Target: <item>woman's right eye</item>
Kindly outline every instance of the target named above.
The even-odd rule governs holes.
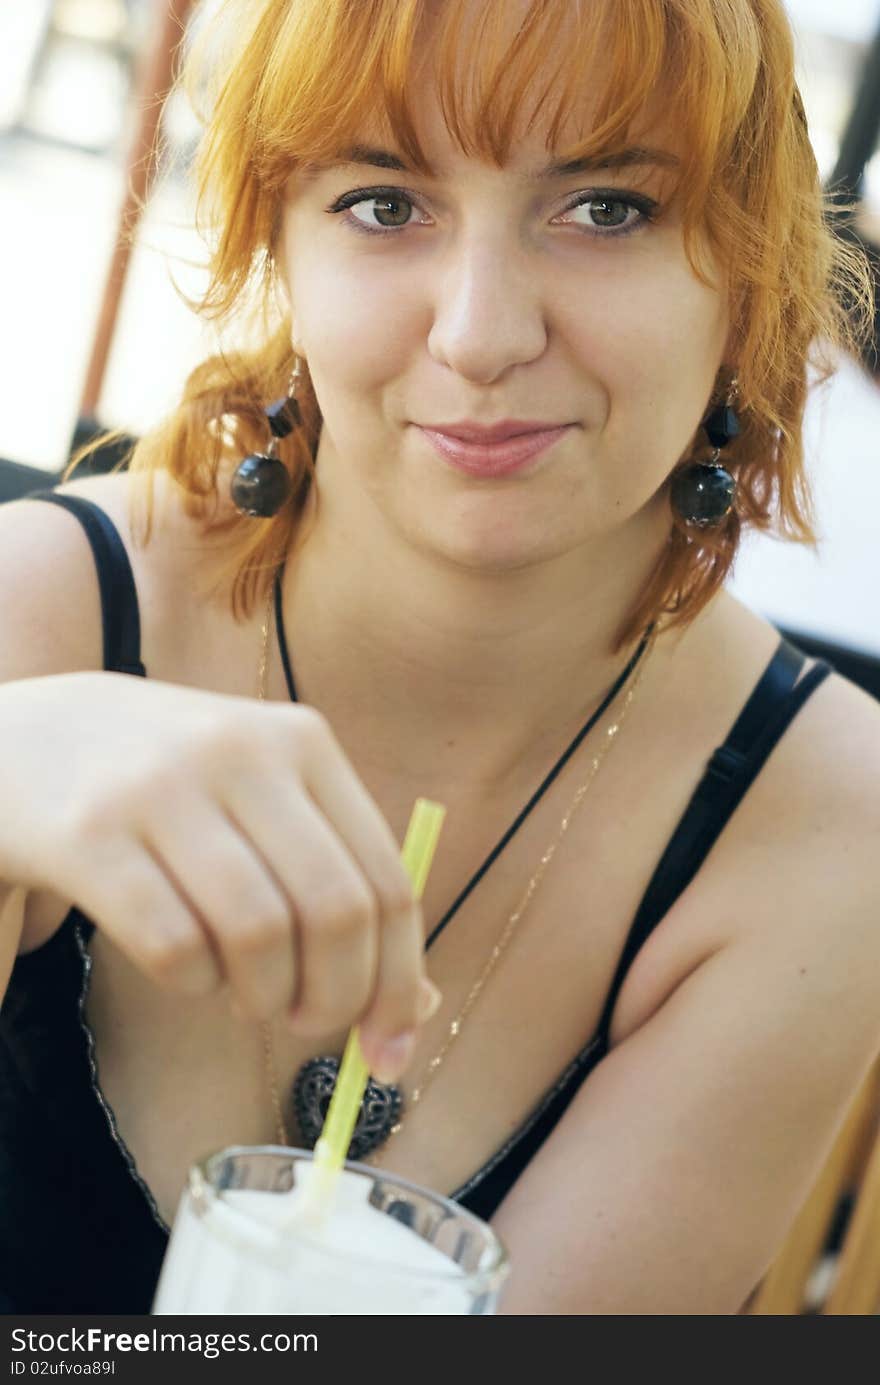
[[[416,204],[412,196],[397,188],[356,189],[345,194],[325,210],[331,214],[344,213],[344,221],[355,230],[371,235],[395,234],[410,224],[410,215]],[[370,223],[354,213],[354,207],[371,204],[376,204],[373,212],[379,223]]]

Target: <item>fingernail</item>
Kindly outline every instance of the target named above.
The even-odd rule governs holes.
[[[423,978],[420,985],[418,1019],[418,1023],[424,1023],[436,1013],[442,1002],[442,995],[438,988],[427,978]]]
[[[383,1043],[379,1049],[372,1070],[375,1077],[382,1083],[393,1083],[400,1077],[414,1051],[416,1036],[415,1031],[406,1031]]]

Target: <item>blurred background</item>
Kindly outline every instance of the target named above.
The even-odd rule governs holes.
[[[184,375],[214,347],[214,338],[177,296],[197,292],[204,281],[205,248],[193,227],[193,198],[186,176],[197,133],[196,121],[182,97],[162,105],[176,44],[208,15],[217,0],[0,0],[0,295],[5,329],[0,336],[0,500],[53,481],[73,450],[97,425],[119,427],[135,437],[175,403]],[[880,368],[876,352],[862,360],[842,359],[835,380],[811,395],[807,418],[808,465],[816,495],[820,537],[819,553],[761,536],[747,537],[728,586],[809,652],[821,653],[880,697]],[[880,258],[880,0],[787,0],[797,43],[800,88],[823,181],[858,199],[859,212],[848,231]],[[144,155],[160,117],[165,152],[146,185]],[[137,228],[130,258],[118,249],[122,225]],[[145,192],[148,206],[138,222],[130,190]]]

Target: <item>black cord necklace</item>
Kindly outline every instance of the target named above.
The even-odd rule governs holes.
[[[647,647],[657,622],[652,622],[647,628],[635,652],[598,707],[587,720],[427,938],[424,950],[430,948],[506,847],[595,724],[600,719],[638,664]],[[321,1055],[302,1064],[292,1086],[292,1102],[300,1132],[308,1145],[313,1146],[321,1132],[339,1068],[339,1058]],[[380,1083],[370,1077],[348,1157],[359,1160],[384,1142],[401,1113],[402,1095],[396,1085]],[[274,591],[275,619],[280,655],[290,700],[298,702],[284,628],[282,591],[283,563],[276,573]]]

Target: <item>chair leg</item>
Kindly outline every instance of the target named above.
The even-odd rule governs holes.
[[[825,1244],[832,1219],[842,1193],[854,1178],[864,1154],[866,1140],[876,1128],[880,1066],[875,1064],[853,1102],[810,1195],[796,1218],[778,1255],[743,1311],[753,1315],[799,1315],[803,1310],[807,1282]]]
[[[79,408],[80,416],[95,417],[99,411],[100,396],[133,249],[134,236],[156,172],[157,140],[164,103],[172,83],[176,52],[195,0],[158,0],[155,39],[138,76],[136,102],[141,114],[127,162],[124,200],[120,213],[117,237],[106,278],[98,320]]]
[[[860,1184],[857,1199],[841,1252],[836,1278],[823,1311],[824,1315],[874,1315],[880,1308],[880,1166],[880,1142],[875,1128],[874,1145]]]

